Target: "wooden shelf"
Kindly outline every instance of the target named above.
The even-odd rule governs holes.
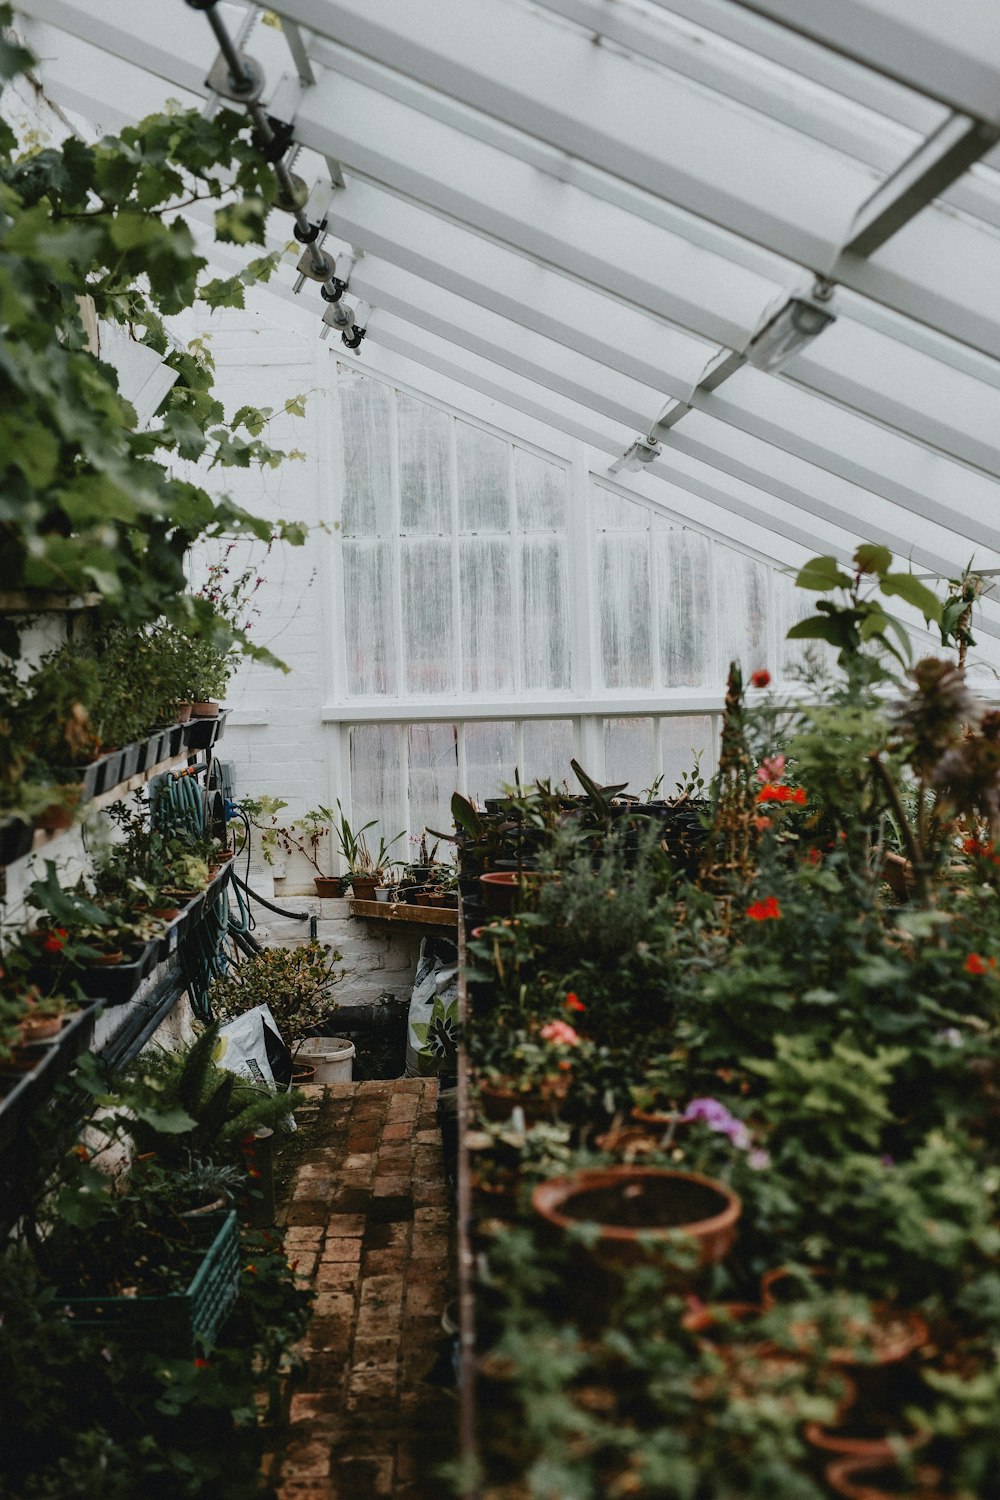
[[[458,912],[456,908],[433,907],[400,903],[387,903],[351,899],[349,903],[351,915],[364,918],[398,923],[451,928],[457,931],[458,921]]]

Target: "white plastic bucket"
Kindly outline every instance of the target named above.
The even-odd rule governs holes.
[[[302,1040],[295,1052],[295,1062],[315,1067],[315,1083],[321,1084],[351,1081],[353,1076],[353,1063],[356,1051],[354,1043],[348,1039],[336,1037],[310,1037]]]

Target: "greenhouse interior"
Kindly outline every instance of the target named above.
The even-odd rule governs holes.
[[[0,1500],[1000,1500],[1000,11],[988,0],[286,0],[0,0]]]

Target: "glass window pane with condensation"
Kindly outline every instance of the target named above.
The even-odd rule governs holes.
[[[650,526],[651,509],[643,504],[626,498],[599,485],[595,485],[595,520],[598,531],[648,531]]]
[[[344,471],[342,526],[345,536],[390,536],[395,530],[392,503],[391,474],[392,424],[391,411],[392,393],[387,386],[349,371],[341,371],[339,385]]]
[[[464,725],[465,781],[466,795],[481,806],[485,798],[501,796],[503,786],[513,784],[516,758],[516,725],[509,721],[471,722]]]
[[[715,771],[714,729],[712,715],[680,715],[663,717],[660,721],[660,764],[663,775],[659,796],[669,798],[678,793],[683,775],[694,773],[696,767],[701,778],[708,784]]]
[[[398,642],[396,636],[395,586],[392,543],[385,541],[345,541],[343,545],[343,593],[344,627],[348,693],[357,696],[395,696],[398,692]]]
[[[418,695],[455,692],[451,560],[452,543],[450,539],[403,539],[400,544],[402,615],[402,653],[404,664],[404,692]]]
[[[460,532],[510,532],[511,518],[509,460],[510,445],[489,432],[461,421],[456,421],[458,504],[458,523]]]
[[[425,827],[444,832],[450,831],[452,824],[450,805],[451,797],[457,786],[458,772],[457,747],[457,725],[448,723],[412,724],[407,727],[409,779],[408,785],[409,821],[411,836],[418,836]],[[442,845],[438,852],[438,858],[447,858],[450,846]]]
[[[653,718],[641,717],[609,718],[604,721],[604,740],[605,762],[603,781],[606,785],[626,783],[629,795],[641,796],[651,785],[656,776],[656,753],[654,723]]]
[[[518,525],[522,531],[543,530],[562,530],[566,525],[567,470],[515,446],[514,459]]]
[[[655,585],[658,606],[659,650],[661,683],[666,687],[700,687],[710,685],[713,667],[710,571],[710,547],[707,538],[689,530],[658,520],[654,524]]]
[[[397,414],[399,438],[400,530],[405,535],[419,534],[450,535],[452,530],[450,486],[450,436],[451,420],[445,413],[400,392],[397,397]]]
[[[531,720],[524,723],[522,732],[523,752],[523,764],[519,768],[522,781],[529,784],[540,779],[548,780],[558,787],[570,776],[570,761],[574,755],[572,720],[558,719],[554,720]]]
[[[716,664],[717,680],[708,686],[724,690],[730,662],[739,661],[745,683],[753,672],[769,668],[768,637],[769,610],[768,571],[765,565],[730,548],[716,544],[712,547],[715,576],[715,597],[718,603],[715,613],[718,647]]]
[[[522,690],[566,689],[570,684],[570,658],[565,546],[564,537],[537,534],[521,538],[521,650]]]
[[[461,611],[462,690],[470,695],[491,692],[511,693],[515,690],[510,538],[476,536],[461,538],[459,544],[459,585]]]
[[[827,671],[834,670],[836,653],[832,646],[818,640],[786,640],[788,630],[799,621],[816,616],[815,604],[823,595],[795,587],[794,575],[774,572],[772,582],[777,650],[778,674],[781,679],[796,681],[806,666],[807,656],[811,662],[822,664]]]
[[[653,685],[649,559],[649,546],[646,532],[613,532],[602,532],[598,538],[598,589],[603,684],[608,688],[644,688]]]
[[[370,850],[376,854],[380,836],[388,840],[407,827],[402,770],[402,729],[397,724],[351,725],[349,733],[351,785],[351,824],[356,831],[373,818],[378,820],[378,827],[365,835]],[[391,858],[406,858],[406,838],[392,845]]]

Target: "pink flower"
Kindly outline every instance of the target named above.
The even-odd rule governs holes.
[[[786,761],[785,755],[780,753],[763,760],[756,773],[757,779],[763,783],[780,780],[784,772]]]
[[[573,1027],[564,1021],[558,1019],[549,1022],[540,1029],[539,1035],[544,1040],[557,1045],[574,1046],[579,1045],[581,1039]]]

